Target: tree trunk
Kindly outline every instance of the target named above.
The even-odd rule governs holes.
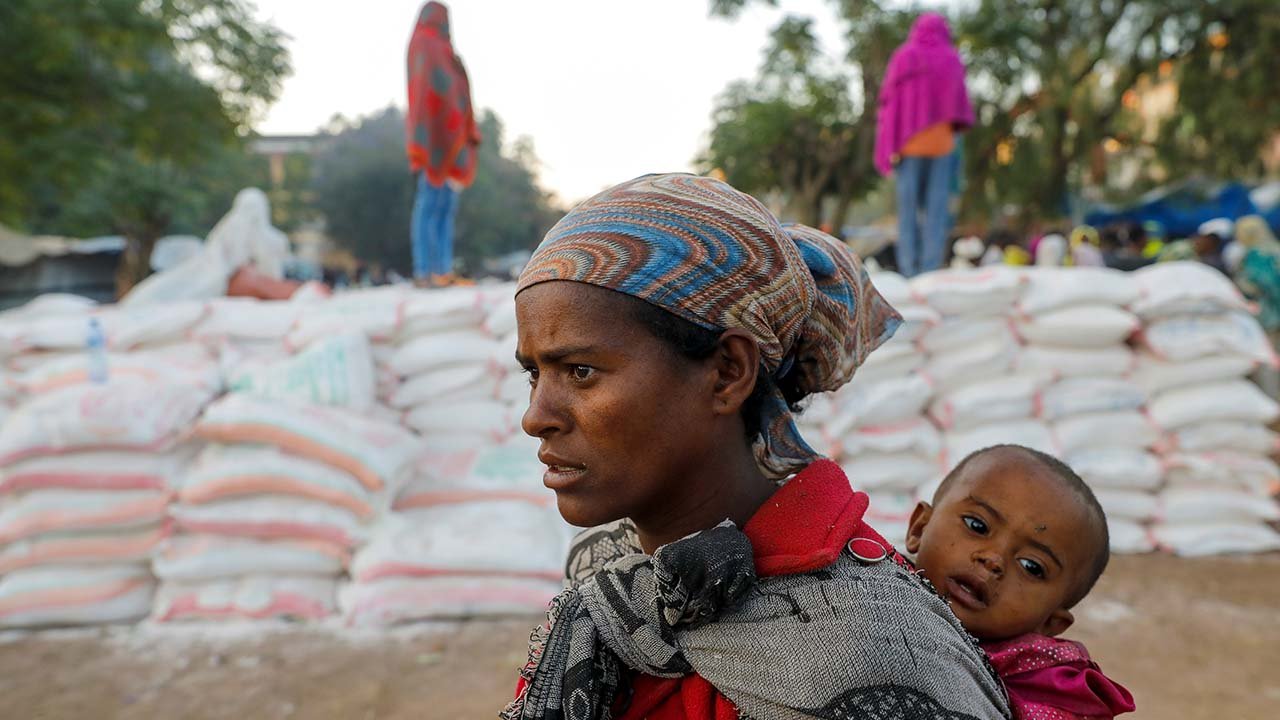
[[[841,194],[837,199],[834,213],[831,220],[831,223],[834,230],[833,234],[839,238],[841,234],[841,230],[846,222],[854,199],[851,193],[846,192]]]
[[[133,287],[146,278],[150,270],[150,256],[159,237],[159,231],[147,230],[138,233],[134,236],[126,236],[126,246],[117,268],[115,279],[117,300],[122,299]]]
[[[812,227],[817,227],[821,220],[821,195],[819,189],[809,188],[797,188],[790,199],[789,210],[790,219],[797,223],[808,225]]]
[[[1069,116],[1069,109],[1060,105],[1050,109],[1050,131],[1052,135],[1049,151],[1049,166],[1043,194],[1037,202],[1042,217],[1056,217],[1060,212],[1067,190],[1067,180],[1066,175],[1071,160],[1068,156],[1066,137],[1066,127]]]

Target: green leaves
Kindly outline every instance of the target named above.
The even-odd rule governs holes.
[[[826,219],[839,226],[850,203],[873,189],[878,177],[872,165],[876,100],[881,78],[891,53],[905,35],[909,20],[904,12],[883,10],[876,2],[861,1],[841,3],[849,15],[850,62],[837,62],[820,50],[811,19],[787,15],[773,31],[757,77],[752,83],[735,83],[725,90],[715,106],[710,143],[698,162],[704,171],[721,170],[732,185],[750,193],[782,195],[788,218],[817,226]],[[739,8],[746,3],[713,3],[713,11],[720,14],[731,5]],[[823,212],[828,205],[834,207],[834,212]]]
[[[952,12],[952,28],[968,69],[968,84],[979,120],[965,141],[966,185],[963,214],[986,218],[1012,204],[1039,218],[1066,212],[1068,199],[1086,189],[1114,194],[1139,194],[1154,185],[1197,174],[1246,179],[1262,176],[1264,149],[1280,129],[1280,104],[1274,101],[1276,77],[1280,77],[1280,20],[1273,0],[977,0]],[[791,17],[778,28],[759,80],[751,91],[731,87],[721,99],[705,167],[740,168],[730,178],[759,193],[777,189],[791,195],[798,189],[776,175],[777,155],[819,152],[791,135],[770,130],[776,122],[802,127],[819,116],[819,106],[806,104],[803,93],[844,76],[857,80],[850,95],[859,128],[873,123],[874,100],[890,54],[903,40],[918,11],[904,11],[875,0],[830,0],[847,25],[848,51],[844,68],[823,68],[803,59],[811,56],[811,20]],[[730,17],[753,3],[749,0],[713,0],[712,14]],[[746,102],[783,102],[796,116],[780,121]]]
[[[280,31],[257,21],[242,0],[8,0],[0,8],[0,45],[7,58],[0,65],[0,209],[0,221],[28,231],[85,236],[116,232],[129,238],[131,256],[142,269],[155,239],[172,229],[207,230],[204,220],[224,211],[235,188],[253,180],[240,140],[250,120],[275,98],[290,67]]]

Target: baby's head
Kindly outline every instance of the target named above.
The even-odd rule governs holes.
[[[906,545],[926,577],[945,595],[962,625],[980,640],[995,641],[1033,632],[1056,637],[1074,622],[1070,609],[1088,594],[1109,561],[1109,539],[1104,512],[1089,488],[1069,466],[1048,455],[1022,446],[1002,445],[978,451],[966,458],[945,478],[935,494],[932,505],[921,501],[912,515]]]

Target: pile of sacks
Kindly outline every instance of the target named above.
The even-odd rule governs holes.
[[[1278,517],[1272,494],[1280,477],[1272,460],[1278,437],[1266,427],[1277,415],[1276,405],[1245,377],[1260,364],[1276,362],[1270,344],[1234,286],[1214,270],[1195,263],[1173,263],[1131,274],[1105,269],[991,268],[926,274],[909,282],[893,273],[876,273],[872,281],[905,318],[895,338],[874,353],[844,390],[815,398],[801,419],[803,434],[821,451],[839,459],[856,486],[872,494],[874,523],[889,539],[900,540],[915,500],[929,500],[940,479],[970,452],[996,444],[1015,442],[1064,458],[1091,485],[1108,514],[1114,550],[1144,553],[1158,548],[1182,554],[1258,551],[1280,546],[1280,536],[1267,525]]]
[[[502,445],[426,453],[419,458],[410,481],[396,497],[390,513],[352,563],[350,584],[344,590],[340,601],[346,622],[357,625],[384,625],[414,620],[538,613],[562,587],[563,565],[571,533],[554,506],[554,497],[541,485],[542,467],[536,458],[537,443],[527,440]]]
[[[1114,270],[1089,268],[1071,269],[1048,268],[1030,272],[1013,327],[1024,345],[1020,352],[1017,370],[1037,384],[1036,415],[1049,429],[1053,452],[1072,466],[1093,489],[1109,518],[1113,549],[1122,553],[1152,550],[1142,525],[1153,517],[1155,503],[1151,491],[1160,480],[1159,466],[1151,452],[1158,435],[1144,413],[1146,397],[1133,380],[1134,354],[1126,342],[1141,326],[1140,320],[1127,309],[1139,297],[1139,289],[1130,276]]]
[[[517,365],[512,286],[420,292],[394,286],[325,297],[303,290],[287,303],[227,298],[131,307],[99,307],[75,297],[48,296],[0,316],[0,625],[19,626],[133,620],[343,616],[352,624],[540,611],[559,588],[569,534],[545,488],[534,442],[519,430],[530,390]],[[1173,263],[1126,275],[1103,269],[985,269],[936,273],[911,280],[881,272],[873,281],[905,318],[894,339],[875,352],[845,389],[814,398],[800,419],[806,439],[840,462],[856,485],[872,494],[871,522],[894,542],[903,539],[913,506],[968,452],[996,443],[1022,443],[1063,457],[1091,484],[1108,512],[1116,550],[1207,554],[1280,548],[1275,504],[1277,435],[1269,429],[1280,408],[1245,378],[1261,363],[1276,362],[1271,346],[1230,282],[1200,265]]]
[[[423,309],[406,313],[419,319],[407,323],[384,356],[382,376],[395,378],[381,393],[385,402],[401,414],[405,425],[420,433],[421,454],[406,485],[396,496],[389,515],[353,561],[350,584],[340,599],[344,616],[352,624],[387,624],[408,620],[537,612],[560,590],[569,533],[541,482],[543,468],[536,457],[538,443],[521,433],[519,423],[529,398],[529,381],[515,362],[515,308],[510,285],[484,291],[457,289],[422,296]],[[452,308],[449,312],[428,316],[427,309]]]
[[[149,561],[170,532],[167,511],[174,485],[196,448],[186,440],[197,416],[222,387],[216,359],[200,344],[189,342],[190,330],[203,319],[204,307],[180,303],[139,313],[116,307],[99,308],[80,298],[47,295],[18,310],[0,314],[0,357],[6,412],[0,431],[0,626],[14,627],[130,621],[150,614],[155,584]],[[85,352],[90,338],[95,338],[94,352]]]
[[[417,452],[416,438],[403,428],[339,407],[233,392],[212,403],[197,424],[196,435],[208,444],[182,478],[176,503],[170,508],[175,532],[155,557],[155,573],[161,580],[153,616],[157,620],[289,617],[299,619],[319,619],[335,613],[338,586],[354,552],[370,535]]]
[[[178,534],[155,564],[163,583],[156,605],[156,618],[248,616],[320,617],[339,611],[350,624],[387,624],[409,620],[540,611],[559,587],[568,531],[549,501],[534,443],[520,432],[519,421],[528,399],[528,381],[515,364],[515,311],[511,285],[419,292],[395,286],[347,293],[325,300],[297,298],[285,304],[221,300],[196,335],[220,346],[229,396],[211,406],[196,434],[213,443],[195,462],[172,510]],[[320,454],[320,446],[342,443],[337,427],[377,424],[413,452],[397,453],[375,482],[355,465]],[[298,422],[291,409],[308,407],[306,422],[333,422],[332,429],[307,428],[301,436],[330,438],[309,448],[280,441],[280,428]],[[351,578],[335,596],[336,582],[345,571]],[[253,518],[251,522],[229,523],[229,515]],[[232,412],[229,435],[221,415]],[[247,325],[233,321],[237,313],[249,319]],[[360,438],[349,438],[356,455]]]
[[[1258,365],[1277,363],[1273,347],[1234,285],[1215,271],[1196,263],[1177,263],[1146,268],[1134,274],[1142,295],[1131,307],[1144,320],[1135,379],[1147,394],[1150,417],[1158,431],[1158,447],[1164,475],[1157,507],[1152,515],[1151,538],[1154,543],[1181,555],[1208,555],[1231,552],[1254,552],[1280,548],[1280,536],[1266,524],[1280,519],[1278,508],[1271,496],[1280,486],[1280,470],[1272,459],[1280,447],[1270,426],[1280,415],[1280,406],[1246,378]]]
[[[0,626],[16,627],[125,621],[145,617],[151,610],[155,582],[150,569],[151,556],[169,534],[167,511],[173,486],[195,449],[186,439],[196,418],[221,387],[216,361],[202,346],[187,342],[187,333],[202,317],[203,308],[179,305],[140,314],[117,308],[97,308],[77,298],[51,296],[0,316],[0,345],[8,410],[0,431]],[[98,338],[95,353],[84,351],[90,336]]]
[[[480,291],[473,288],[454,288],[417,296],[405,305],[406,320],[388,347],[381,352],[382,400],[401,415],[403,424],[421,434],[427,448],[444,450],[483,447],[503,444],[519,433],[520,404],[528,399],[528,384],[515,363],[515,314],[512,285],[502,285]]]

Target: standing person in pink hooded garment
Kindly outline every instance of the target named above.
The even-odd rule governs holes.
[[[974,123],[974,113],[964,84],[965,68],[955,48],[947,22],[940,14],[924,13],[915,21],[907,41],[893,53],[880,91],[875,154],[876,167],[882,175],[896,174],[899,229],[896,256],[899,271],[908,277],[942,267],[950,219],[947,206],[956,163],[956,133],[969,129]]]

